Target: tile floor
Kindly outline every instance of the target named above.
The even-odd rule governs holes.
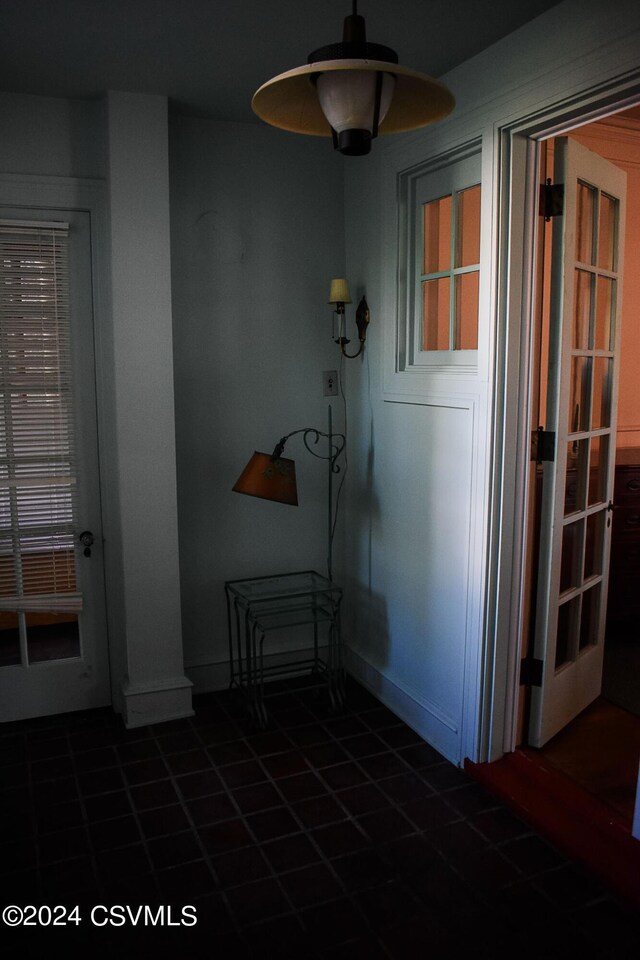
[[[366,960],[458,956],[467,951],[477,958],[619,958],[640,947],[640,918],[447,761],[356,683],[350,682],[347,709],[332,717],[317,690],[295,691],[284,681],[270,699],[272,723],[266,732],[256,732],[237,699],[227,692],[196,697],[192,719],[127,731],[109,709],[5,725],[0,730],[0,904],[78,906],[77,923],[61,924],[63,911],[53,912],[59,924],[0,931],[8,956],[33,957],[60,946],[70,958],[108,947],[124,957],[301,958]],[[152,906],[152,915],[134,925],[124,915],[124,906]],[[196,925],[181,925],[184,905],[195,907]],[[163,905],[164,926],[150,924]],[[47,925],[47,910],[38,918]]]

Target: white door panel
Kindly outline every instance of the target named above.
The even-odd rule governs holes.
[[[5,608],[0,613],[0,721],[13,720],[104,705],[110,702],[110,692],[104,586],[96,409],[90,214],[82,211],[0,207],[0,219],[30,221],[66,221],[69,225],[69,262],[72,390],[74,411],[76,513],[69,541],[53,553],[65,559],[66,575],[75,579],[77,592],[81,594],[81,610],[73,612],[63,610],[64,600],[57,599],[48,610],[46,600],[41,610],[12,613]],[[85,531],[91,531],[93,542],[87,556],[78,536]],[[26,547],[26,562],[31,561]]]
[[[546,430],[555,432],[555,460],[544,463],[534,656],[543,662],[542,686],[532,688],[529,744],[542,746],[599,695],[601,686],[614,475],[626,182],[626,173],[567,137],[555,140],[554,182],[564,184],[564,213],[554,224],[552,263]]]

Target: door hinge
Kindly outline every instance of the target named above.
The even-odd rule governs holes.
[[[531,459],[540,464],[546,461],[555,461],[555,432],[549,431],[545,431],[541,425],[537,430],[533,431],[531,437]]]
[[[564,209],[564,184],[552,184],[550,177],[545,184],[541,185],[540,190],[540,198],[539,211],[540,215],[544,217],[546,221],[550,221],[554,217],[563,215]]]
[[[520,685],[540,687],[542,684],[543,664],[543,660],[530,657],[521,660],[520,681]]]

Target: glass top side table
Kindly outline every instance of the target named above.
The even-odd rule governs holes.
[[[337,709],[344,704],[344,682],[339,615],[343,588],[312,570],[225,582],[227,605],[230,661],[230,687],[240,688],[247,697],[250,712],[259,726],[264,727],[268,721],[264,692],[265,679],[279,675],[306,672],[327,685],[331,706]],[[307,657],[285,658],[276,664],[265,665],[265,641],[269,634],[304,625],[311,625],[313,629],[313,645]],[[326,651],[321,651],[319,626],[326,623]]]

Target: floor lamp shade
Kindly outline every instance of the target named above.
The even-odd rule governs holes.
[[[328,578],[332,581],[332,545],[337,516],[337,508],[339,493],[334,505],[333,490],[333,475],[340,473],[340,468],[336,462],[344,450],[346,441],[345,434],[334,434],[332,427],[332,413],[330,405],[328,411],[328,433],[309,427],[293,431],[281,437],[270,454],[255,451],[251,458],[233,487],[233,491],[264,499],[297,506],[298,502],[294,461],[282,456],[286,443],[294,436],[301,436],[306,450],[312,455],[326,463],[328,476],[327,519],[328,548],[327,553]],[[318,452],[317,446],[321,438],[326,438],[328,445],[326,453]]]
[[[255,451],[233,487],[233,491],[256,497],[275,501],[291,505],[298,505],[295,465],[294,461],[288,458],[278,457],[274,459],[272,455]]]

